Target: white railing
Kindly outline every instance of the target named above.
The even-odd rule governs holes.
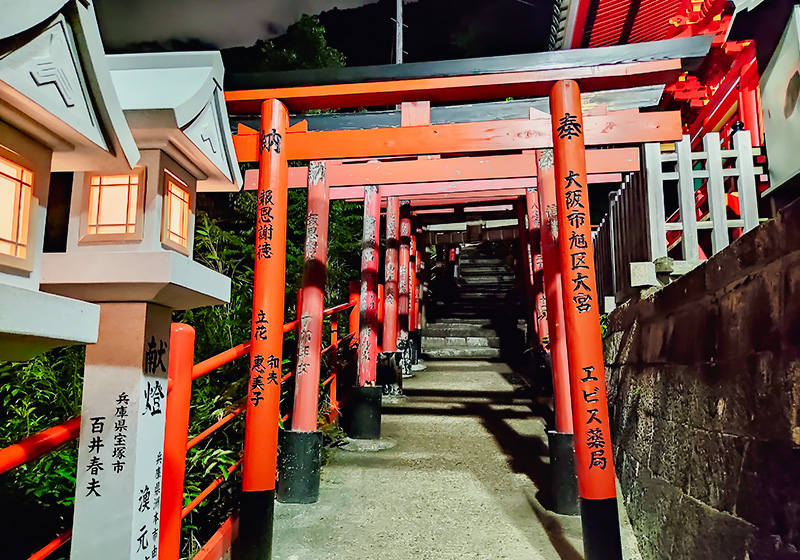
[[[703,138],[703,151],[693,153],[688,135],[674,144],[649,143],[643,146],[644,172],[628,175],[618,191],[609,194],[609,209],[600,226],[593,234],[599,293],[604,297],[605,311],[609,312],[616,304],[626,300],[638,289],[661,286],[670,281],[670,277],[686,273],[709,256],[703,250],[704,245],[714,255],[727,247],[733,237],[754,229],[759,223],[756,177],[763,172],[753,164],[754,151],[751,144],[749,132],[743,130],[734,133],[732,150],[721,149],[719,133],[709,133]]]

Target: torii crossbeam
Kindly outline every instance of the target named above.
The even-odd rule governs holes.
[[[409,268],[418,253],[415,236],[409,227],[408,204],[397,204],[399,198],[427,208],[527,200],[536,186],[549,192],[551,202],[541,195],[537,215],[520,213],[531,229],[544,215],[550,221],[558,187],[558,231],[564,232],[561,250],[568,245],[577,251],[543,265],[552,269],[581,270],[574,278],[562,275],[563,301],[558,298],[548,304],[573,312],[572,303],[595,311],[589,319],[570,314],[571,323],[591,326],[592,340],[579,337],[580,329],[571,331],[569,378],[576,396],[581,375],[603,387],[601,350],[596,312],[594,271],[591,265],[588,183],[618,179],[618,174],[638,168],[638,156],[623,147],[644,143],[676,141],[682,136],[681,116],[677,111],[608,110],[607,106],[585,109],[576,79],[584,91],[602,91],[670,83],[707,53],[712,38],[698,37],[636,45],[462,61],[263,75],[234,76],[233,83],[244,90],[227,92],[229,113],[251,123],[254,115],[261,114],[261,130],[241,126],[233,141],[239,162],[259,162],[256,261],[252,347],[267,346],[256,328],[262,318],[257,304],[270,311],[264,321],[281,325],[280,312],[268,294],[285,292],[283,270],[269,266],[285,256],[284,238],[289,184],[299,187],[310,181],[326,181],[332,198],[364,199],[358,385],[351,390],[349,421],[363,424],[360,432],[379,436],[381,391],[376,378],[377,346],[379,235],[382,198],[389,197],[387,224],[399,219],[401,233],[390,241],[400,248],[400,262],[385,263],[398,271],[398,311],[408,315],[413,308],[414,273]],[[576,428],[579,466],[588,560],[620,558],[611,448],[603,449],[602,476],[587,470],[585,430]],[[276,441],[272,439],[247,447],[240,527],[247,559],[268,555],[272,537],[272,499],[274,495]],[[383,108],[401,104],[401,126],[313,130],[302,120],[290,127],[289,113],[314,109]],[[498,101],[508,98],[548,95],[553,116],[531,105],[527,115],[445,122],[431,120],[431,103]],[[279,388],[270,387],[270,407],[259,409],[265,419],[247,423],[253,434],[266,432],[277,415]],[[608,441],[605,395],[589,418],[603,425],[602,446]],[[592,367],[582,366],[572,351],[583,343],[592,350]],[[300,167],[290,173],[287,161],[327,162],[313,167],[322,171],[320,176]],[[574,422],[586,422],[576,405],[578,398],[572,399]],[[562,451],[572,457],[572,435],[565,432],[567,444]],[[556,394],[556,401],[570,401],[566,394]],[[279,223],[282,235],[272,237]],[[460,109],[445,113],[464,116]],[[248,400],[248,418],[254,407]],[[570,388],[570,382],[555,385]]]

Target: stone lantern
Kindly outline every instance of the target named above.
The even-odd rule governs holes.
[[[197,192],[237,191],[242,183],[234,153],[222,88],[223,68],[219,52],[118,55],[108,57],[112,80],[142,158],[133,169],[110,165],[74,174],[65,252],[44,254],[41,289],[101,305],[98,343],[87,347],[72,549],[72,559],[157,558],[167,379],[172,311],[226,303],[230,296],[230,279],[192,260]],[[108,520],[102,533],[96,530],[99,520]]]

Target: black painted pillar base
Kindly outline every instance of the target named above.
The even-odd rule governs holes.
[[[307,432],[281,430],[279,434],[279,442],[280,450],[278,468],[277,500],[282,503],[305,504],[315,503],[319,500],[323,436],[321,431]]]
[[[409,339],[411,342],[411,365],[416,365],[419,363],[419,359],[421,347],[421,331],[420,329],[409,332]]]
[[[550,460],[551,490],[550,510],[556,513],[564,515],[578,515],[580,511],[574,453],[573,434],[569,434],[552,431],[547,431]]]
[[[586,560],[622,560],[622,549],[617,504],[617,498],[598,500],[592,500],[581,498],[581,510],[583,534],[584,554]]]
[[[401,364],[402,356],[402,352],[383,352],[378,354],[376,374],[378,383],[383,386],[383,395],[389,397],[403,397],[402,377]]]
[[[355,439],[380,439],[381,425],[382,385],[365,387],[353,386],[350,390],[340,418],[340,424],[342,428],[349,437]]]
[[[274,511],[275,490],[252,492],[242,492],[240,500],[239,529],[239,560],[271,560],[272,550]]]

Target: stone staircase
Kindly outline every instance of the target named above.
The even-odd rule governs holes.
[[[422,330],[422,354],[432,359],[500,359],[509,345],[524,339],[525,326],[519,292],[515,285],[515,274],[510,259],[503,258],[508,252],[508,246],[489,243],[462,245],[459,260],[459,277],[452,287],[452,293],[447,294],[447,301],[435,301],[437,308],[436,318]]]

